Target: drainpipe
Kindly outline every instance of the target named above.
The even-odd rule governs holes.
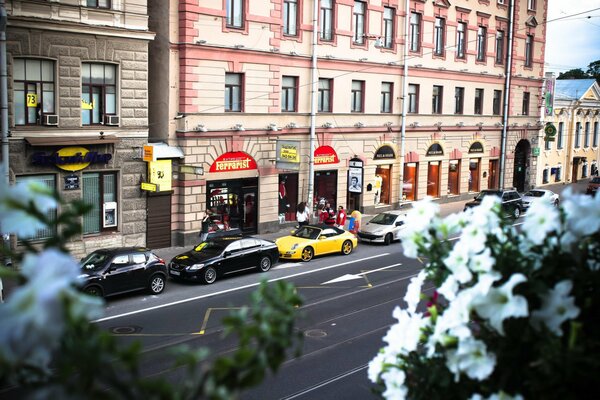
[[[512,69],[513,40],[514,36],[514,0],[510,0],[509,9],[508,48],[505,78],[504,98],[503,111],[503,124],[501,138],[499,174],[499,188],[504,190],[505,184],[505,175],[506,153],[507,141],[508,119],[509,111],[510,89],[510,85]]]
[[[309,161],[307,205],[312,213],[314,199],[314,149],[316,136],[315,129],[316,119],[317,97],[318,90],[317,63],[318,25],[319,2],[314,0],[313,15],[312,57],[311,62],[311,103],[310,120]]]
[[[399,195],[399,204],[402,205],[404,200],[404,168],[405,146],[406,119],[408,104],[407,98],[408,84],[408,67],[407,63],[408,59],[408,49],[409,27],[409,10],[410,0],[406,0],[405,3],[404,50],[403,48],[403,67],[402,104],[400,140],[400,151],[399,162],[400,166],[399,177],[400,188]]]
[[[1,177],[7,187],[9,184],[9,160],[8,121],[7,70],[6,35],[7,15],[5,7],[5,0],[0,0],[0,125],[2,152],[2,158],[3,176]],[[10,246],[10,239],[8,235],[2,235],[3,245],[7,250]],[[2,261],[7,265],[11,264],[10,257]]]

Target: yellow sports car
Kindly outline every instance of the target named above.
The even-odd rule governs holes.
[[[350,254],[358,242],[356,237],[352,234],[339,228],[325,225],[306,225],[295,231],[292,235],[279,238],[275,241],[278,247],[280,259],[299,259],[303,261],[309,261],[316,255],[321,255],[340,252],[345,255]]]

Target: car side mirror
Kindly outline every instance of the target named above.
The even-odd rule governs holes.
[[[319,236],[319,240],[323,240],[327,238],[324,236]]]
[[[474,196],[474,199],[477,199],[477,196]]]
[[[226,251],[223,253],[223,257],[227,257],[231,255],[231,251]]]
[[[401,221],[397,221],[395,225],[398,226],[402,226],[404,223]]]
[[[111,264],[107,269],[105,272],[105,273],[109,273],[114,272],[117,268],[117,266],[113,264]]]

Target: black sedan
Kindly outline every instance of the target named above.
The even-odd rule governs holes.
[[[167,276],[167,270],[165,262],[150,250],[145,248],[112,248],[96,250],[83,258],[80,264],[81,270],[82,288],[85,293],[104,297],[128,292],[146,289],[152,294],[160,294],[164,289]]]
[[[168,265],[168,274],[173,278],[194,281],[198,281],[208,284],[214,283],[217,278],[238,272],[255,269],[266,272],[278,261],[279,256],[277,247],[274,242],[256,238],[249,237],[245,238],[232,238],[210,239],[199,244],[192,250],[174,257]]]

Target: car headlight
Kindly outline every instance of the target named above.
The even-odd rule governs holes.
[[[195,264],[193,265],[188,267],[187,269],[190,271],[195,271],[204,267],[205,264]]]
[[[291,250],[294,250],[298,248],[300,246],[298,245],[300,244],[296,243],[292,245]]]

